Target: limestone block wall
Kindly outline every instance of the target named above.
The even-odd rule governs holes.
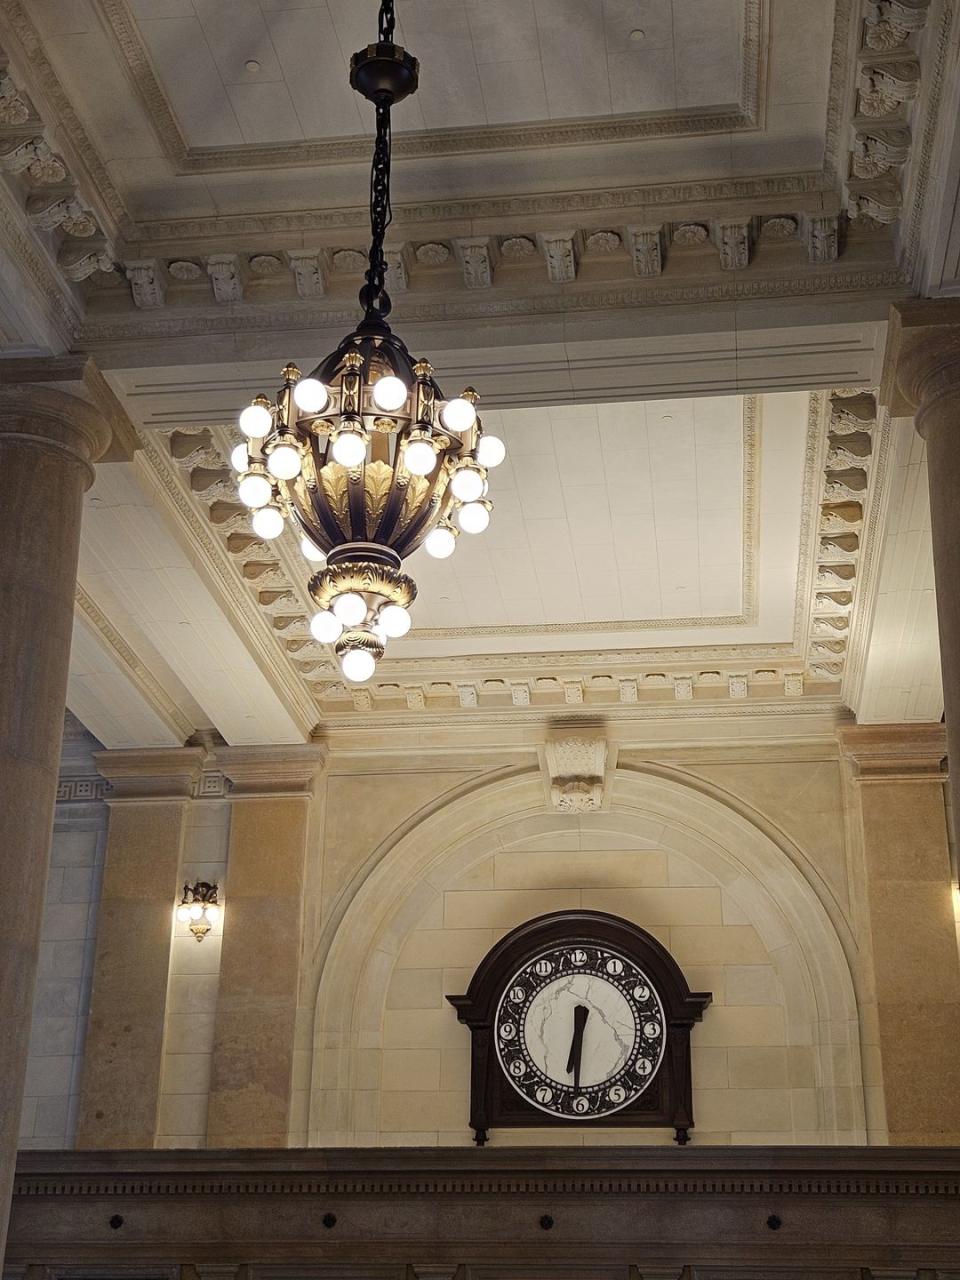
[[[225,918],[224,914],[203,941],[198,943],[185,923],[174,921],[171,951],[157,1127],[155,1146],[174,1148],[201,1147],[205,1145],[222,938]],[[186,822],[181,879],[192,884],[199,879],[220,885],[220,902],[225,905],[230,812],[230,801],[206,799],[193,804]]]
[[[47,883],[37,984],[35,992],[25,1095],[21,1114],[20,1145],[23,1149],[62,1148],[73,1146],[91,982],[106,825],[106,807],[100,802],[59,805],[52,840],[50,870]]]

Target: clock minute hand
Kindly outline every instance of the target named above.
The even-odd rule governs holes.
[[[574,1073],[574,1090],[579,1090],[584,1029],[589,1012],[589,1008],[578,1004],[574,1009],[574,1027],[570,1050],[566,1067],[567,1074]]]

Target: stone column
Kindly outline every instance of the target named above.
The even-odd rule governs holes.
[[[76,1144],[78,1148],[152,1148],[157,1125],[173,915],[179,896],[179,868],[192,787],[199,778],[206,751],[190,747],[177,749],[119,750],[96,753],[97,768],[113,787],[108,799],[110,812],[90,1006],[81,1085]]]
[[[913,415],[917,430],[926,443],[934,563],[948,755],[960,763],[960,497],[960,299],[900,302],[891,308],[880,400],[895,418]],[[950,794],[955,819],[960,820],[960,765],[951,770]]]
[[[285,1147],[289,1126],[297,1002],[301,960],[304,869],[315,780],[323,761],[323,751],[316,746],[219,748],[215,761],[233,785],[224,921],[207,1126],[208,1147]]]
[[[45,386],[0,386],[0,473],[4,485],[0,508],[0,800],[0,879],[5,907],[0,938],[0,1258],[4,1248],[21,1107],[63,725],[79,546],[83,494],[93,478],[92,463],[108,449],[112,433],[102,416],[85,401]]]
[[[868,931],[872,949],[885,1106],[891,1145],[960,1145],[960,958],[957,943],[942,764],[946,747],[943,725],[901,725],[845,726],[838,735],[851,767],[862,826]]]

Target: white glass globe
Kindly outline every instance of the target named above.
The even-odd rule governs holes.
[[[337,617],[329,610],[323,610],[314,615],[310,622],[310,632],[318,642],[327,644],[335,642],[343,632],[343,625]]]
[[[465,532],[473,534],[481,533],[488,527],[490,520],[490,512],[482,502],[473,502],[466,504],[460,508],[457,514],[457,518],[460,528]]]
[[[322,565],[326,563],[326,554],[310,539],[305,535],[301,537],[300,546],[304,558],[313,563]]]
[[[177,908],[176,917],[179,922],[184,923],[190,919],[190,907],[186,904],[182,904]]]
[[[477,414],[474,405],[467,399],[459,397],[447,402],[441,411],[441,420],[444,426],[453,431],[460,433],[470,429],[476,420]]]
[[[476,454],[478,462],[486,468],[494,468],[502,463],[506,454],[504,442],[497,436],[483,434],[477,444]]]
[[[239,428],[247,436],[253,438],[260,438],[267,434],[272,424],[272,416],[269,410],[262,405],[252,404],[242,411],[239,417]]]
[[[194,920],[198,920],[202,917],[204,908],[202,904],[195,902],[189,906],[189,917]]]
[[[407,444],[404,456],[404,461],[407,469],[411,474],[421,476],[429,475],[435,468],[437,461],[437,455],[435,450],[429,442],[424,440],[415,440]]]
[[[372,676],[376,667],[376,662],[373,654],[366,650],[360,649],[350,649],[345,652],[341,659],[341,667],[344,677],[352,682],[363,682]]]
[[[256,472],[245,475],[238,483],[238,495],[242,503],[251,508],[258,508],[263,507],[270,501],[272,494],[272,486],[268,477],[260,473]]]
[[[340,433],[333,442],[332,451],[334,460],[344,466],[350,468],[358,466],[363,462],[366,456],[366,440],[359,432],[346,431]]]
[[[282,514],[276,506],[264,506],[254,512],[251,523],[254,532],[261,538],[271,540],[279,536],[283,532],[284,519]]]
[[[392,375],[380,377],[374,385],[372,391],[373,403],[384,412],[392,412],[402,407],[406,400],[408,392],[406,386],[400,378]]]
[[[462,467],[455,470],[451,478],[450,485],[453,495],[463,503],[472,503],[483,496],[484,478],[480,472],[468,467]]]
[[[366,617],[368,609],[367,604],[363,597],[357,592],[345,592],[334,599],[332,607],[334,613],[343,625],[349,627],[359,625]]]
[[[326,387],[319,380],[312,378],[302,378],[295,386],[293,392],[293,399],[298,408],[307,413],[318,413],[323,411],[329,402],[329,394]]]
[[[456,535],[452,530],[444,526],[439,526],[428,534],[424,542],[425,549],[432,557],[440,559],[448,558],[454,551],[456,543]]]
[[[289,480],[295,478],[301,472],[301,457],[299,449],[291,444],[284,443],[274,447],[267,458],[267,468],[271,475],[282,480]]]
[[[208,921],[212,925],[216,924],[219,917],[219,905],[210,903],[204,907],[204,913]]]
[[[230,459],[233,469],[239,472],[243,472],[247,470],[249,465],[249,453],[247,444],[241,441],[231,452]]]
[[[412,623],[411,615],[407,609],[395,604],[387,604],[380,611],[377,618],[377,622],[387,638],[399,638],[405,635],[410,630]]]

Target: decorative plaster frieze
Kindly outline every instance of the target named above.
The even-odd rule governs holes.
[[[125,274],[130,283],[132,296],[136,306],[141,309],[150,309],[163,306],[165,298],[165,289],[160,265],[155,258],[126,263]]]
[[[464,283],[467,289],[488,289],[493,286],[495,258],[494,242],[487,236],[476,237],[456,238],[454,244],[456,255],[461,267]]]
[[[798,233],[798,218],[791,216],[775,216],[763,220],[761,230],[762,236],[765,240],[779,242],[788,241],[797,237]]]
[[[0,71],[0,125],[7,127],[14,127],[25,124],[30,120],[33,113],[31,104],[27,98],[14,83],[6,69]]]
[[[619,252],[623,246],[622,238],[619,233],[607,230],[601,230],[585,235],[585,251],[600,255],[607,255]]]
[[[217,254],[207,257],[206,269],[211,281],[215,299],[218,304],[227,304],[240,302],[243,297],[243,286],[238,257],[234,254]]]
[[[448,262],[451,256],[451,250],[447,244],[439,242],[427,242],[417,246],[415,250],[415,256],[418,263],[425,266],[439,266]]]
[[[326,274],[325,257],[322,250],[293,249],[287,251],[287,258],[294,278],[297,295],[303,299],[311,299],[323,296],[326,291]]]

